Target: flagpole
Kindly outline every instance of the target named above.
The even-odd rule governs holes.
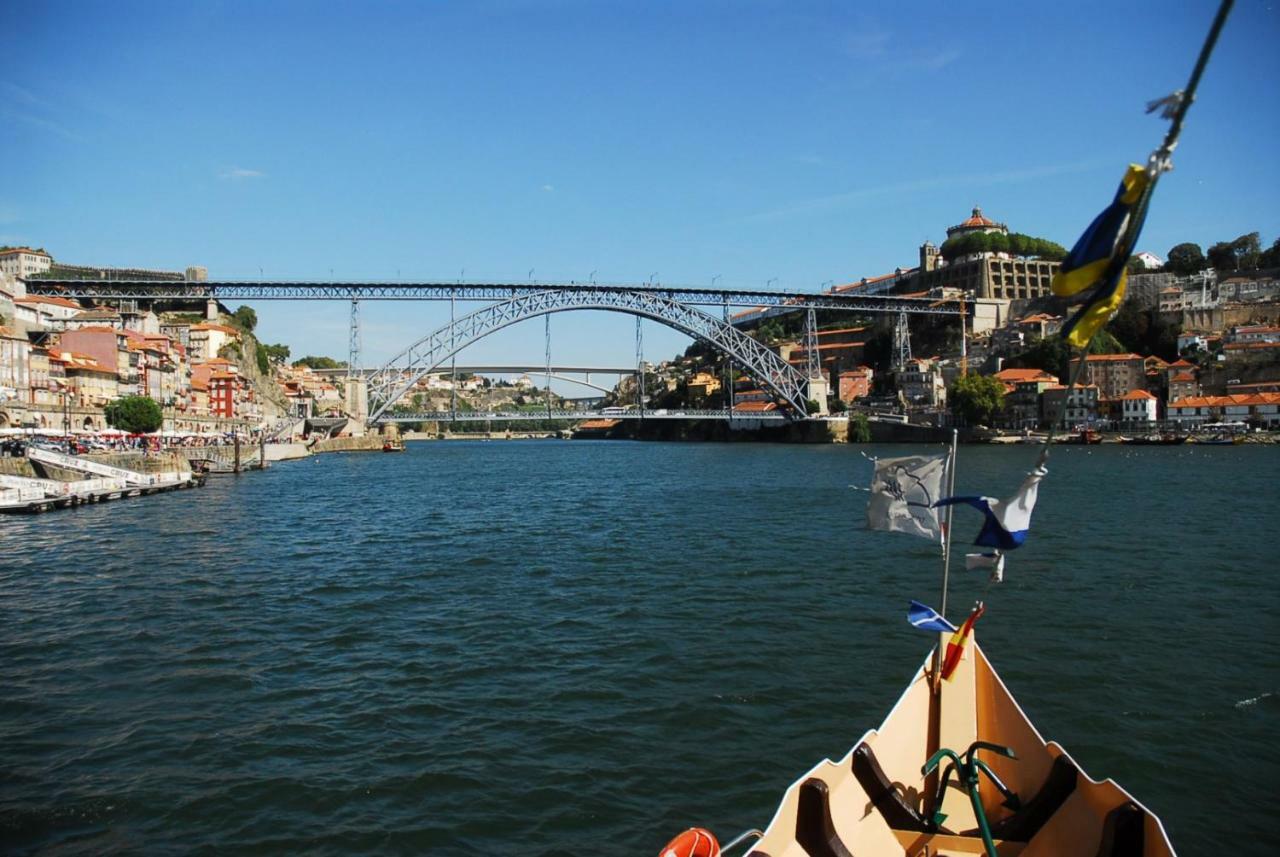
[[[951,555],[952,521],[954,505],[947,505],[943,552],[943,576],[942,580],[941,613],[945,619],[947,609],[949,570]],[[953,497],[955,492],[955,472],[958,437],[958,430],[954,428],[948,463],[947,474],[948,483],[946,496]]]
[[[951,550],[953,505],[948,505],[943,540],[943,572],[940,614],[945,622],[946,616]],[[955,472],[958,438],[958,430],[953,428],[953,433],[947,469],[947,497],[954,497],[955,483]],[[933,663],[934,691],[940,690],[940,681],[942,661],[942,646],[940,638],[935,648]]]

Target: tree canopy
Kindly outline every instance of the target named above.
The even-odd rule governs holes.
[[[1257,270],[1262,257],[1260,233],[1252,232],[1228,242],[1219,242],[1211,246],[1208,251],[1208,256],[1212,265],[1219,274],[1236,271],[1248,271]]]
[[[251,307],[247,305],[242,305],[233,312],[231,317],[232,323],[251,334],[256,327],[257,321],[256,311]]]
[[[1185,276],[1204,270],[1208,263],[1200,246],[1196,243],[1186,242],[1174,246],[1168,251],[1165,269],[1180,276]]]
[[[301,358],[292,364],[294,368],[303,367],[309,367],[313,369],[329,369],[346,368],[346,361],[338,361],[332,358],[325,356],[315,356],[309,355]]]
[[[948,397],[953,413],[969,425],[990,425],[994,416],[1003,407],[1004,386],[997,378],[973,373],[958,377],[949,392]]]
[[[981,252],[1003,252],[1015,256],[1032,257],[1050,260],[1062,260],[1067,256],[1067,250],[1059,244],[1045,239],[1018,233],[991,233],[975,232],[946,240],[940,248],[940,255],[949,262],[969,254]]]
[[[108,403],[104,410],[108,424],[123,431],[134,434],[152,432],[160,428],[163,422],[163,411],[157,402],[146,396],[126,396]]]

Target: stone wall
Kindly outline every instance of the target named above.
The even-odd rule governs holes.
[[[369,451],[381,451],[383,442],[383,437],[376,435],[368,435],[361,437],[348,437],[332,438],[318,441],[309,447],[312,453],[340,452]]]

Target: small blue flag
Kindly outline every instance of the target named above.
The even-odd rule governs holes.
[[[958,629],[934,609],[916,600],[911,600],[907,619],[912,626],[923,630],[941,632],[954,632]]]

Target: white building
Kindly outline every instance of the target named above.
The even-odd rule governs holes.
[[[239,341],[239,331],[234,328],[214,323],[202,323],[190,326],[188,333],[188,345],[189,357],[192,362],[207,361],[218,358],[223,347],[233,341]],[[168,333],[162,329],[161,332]]]
[[[1155,422],[1157,417],[1157,398],[1152,394],[1144,390],[1134,389],[1121,398],[1122,410],[1122,420],[1127,423],[1148,423]]]
[[[25,278],[32,275],[48,271],[52,263],[52,258],[42,250],[35,250],[24,247],[0,250],[0,271],[12,276]]]

